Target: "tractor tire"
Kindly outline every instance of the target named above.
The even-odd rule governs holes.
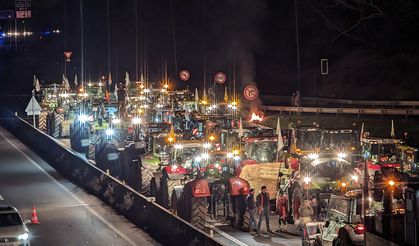
[[[94,144],[90,144],[88,148],[88,151],[86,155],[86,158],[90,160],[95,160],[95,146]]]
[[[70,145],[73,150],[78,151],[81,149],[81,145],[80,128],[77,124],[72,124],[70,127]]]
[[[159,173],[157,174],[155,174],[150,181],[150,196],[156,198],[156,201],[159,201],[160,199],[159,195],[160,193],[160,177]]]
[[[244,215],[243,222],[243,229],[246,231],[252,232],[251,221],[249,213],[246,211]]]
[[[206,217],[207,209],[207,203],[206,198],[198,198],[192,197],[190,203],[191,201],[191,209],[190,214],[191,212],[191,218],[190,223],[196,227],[202,230],[206,229],[205,228]]]
[[[162,177],[160,180],[160,201],[157,202],[162,206],[166,208],[170,208],[171,206],[171,197],[174,187],[180,185],[180,180],[172,180],[165,177]]]
[[[173,190],[171,198],[172,212],[176,215],[178,215],[180,211],[178,210],[182,209],[182,207],[180,203],[180,198],[182,194],[183,190],[183,187],[175,187]]]
[[[149,169],[141,167],[141,188],[140,192],[142,195],[149,196],[151,195],[151,180],[152,180],[154,176],[153,172]]]

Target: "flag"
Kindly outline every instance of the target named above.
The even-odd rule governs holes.
[[[195,101],[198,102],[199,102],[199,95],[197,87],[195,90]]]
[[[281,130],[280,123],[280,119],[278,116],[277,125],[276,132],[278,140],[277,145],[277,151],[279,152],[284,146]]]
[[[107,88],[105,91],[105,98],[109,105],[110,101],[110,92]]]
[[[117,99],[118,97],[118,91],[119,89],[117,85],[115,85],[115,87],[114,94]]]
[[[33,84],[34,88],[36,85],[36,81],[37,79],[35,75],[33,77]]]
[[[53,86],[53,93],[56,94],[57,94],[58,90],[57,92],[57,84],[54,83]]]
[[[126,71],[125,78],[125,86],[128,90],[128,87],[130,83],[129,73],[127,72]]]
[[[68,79],[66,78],[64,74],[63,75],[63,79],[62,77],[63,81],[63,84],[65,89],[68,90],[70,87]]]
[[[296,154],[297,152],[297,147],[296,142],[297,142],[295,130],[296,129],[292,129],[291,133],[292,137],[291,135],[291,140],[290,153],[292,154]]]
[[[206,101],[207,99],[206,90],[204,87],[203,94],[203,100]]]
[[[392,138],[395,138],[395,131],[394,122],[395,121],[391,120],[391,133],[390,134]]]
[[[109,78],[108,76],[109,85],[112,85],[112,79],[110,71],[109,74]]]
[[[225,89],[224,96],[224,100],[227,104],[228,100],[228,91],[226,86]]]
[[[243,128],[242,119],[240,116],[239,123],[239,129],[238,136],[240,139],[243,135]]]
[[[35,86],[35,91],[38,92],[41,90],[40,83],[38,79],[36,79]]]
[[[74,81],[74,83],[77,87],[78,85],[77,74],[75,74]]]

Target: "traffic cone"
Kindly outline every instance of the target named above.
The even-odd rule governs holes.
[[[34,206],[33,208],[31,222],[33,224],[40,224],[40,222],[38,220],[37,211],[36,213],[36,209]]]

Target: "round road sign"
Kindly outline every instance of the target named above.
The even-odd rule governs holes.
[[[186,81],[189,80],[190,76],[190,75],[189,71],[185,70],[183,70],[179,72],[179,76],[182,81]]]
[[[226,80],[226,74],[222,72],[218,72],[217,74],[216,72],[215,78],[215,82],[219,84],[223,84]]]
[[[245,87],[243,92],[244,96],[246,99],[251,101],[257,98],[258,96],[258,90],[256,86],[252,85],[249,85]]]

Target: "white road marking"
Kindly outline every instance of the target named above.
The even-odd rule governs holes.
[[[214,230],[218,233],[230,240],[234,242],[239,245],[244,246],[248,246],[247,244],[228,234],[224,232],[216,227],[211,225],[210,227],[209,225],[209,228]]]
[[[0,201],[3,200],[4,200],[4,199],[0,193]]]
[[[58,185],[60,187],[65,191],[78,202],[82,205],[85,204],[82,200],[75,195],[63,185],[58,181],[55,179],[38,164],[30,157],[20,149],[7,137],[1,132],[0,131],[0,135],[19,152],[42,172]],[[123,233],[116,228],[109,222],[90,207],[89,206],[85,206],[86,209],[91,213],[98,219],[112,230],[131,245],[135,246],[139,245],[133,241],[129,238]]]

